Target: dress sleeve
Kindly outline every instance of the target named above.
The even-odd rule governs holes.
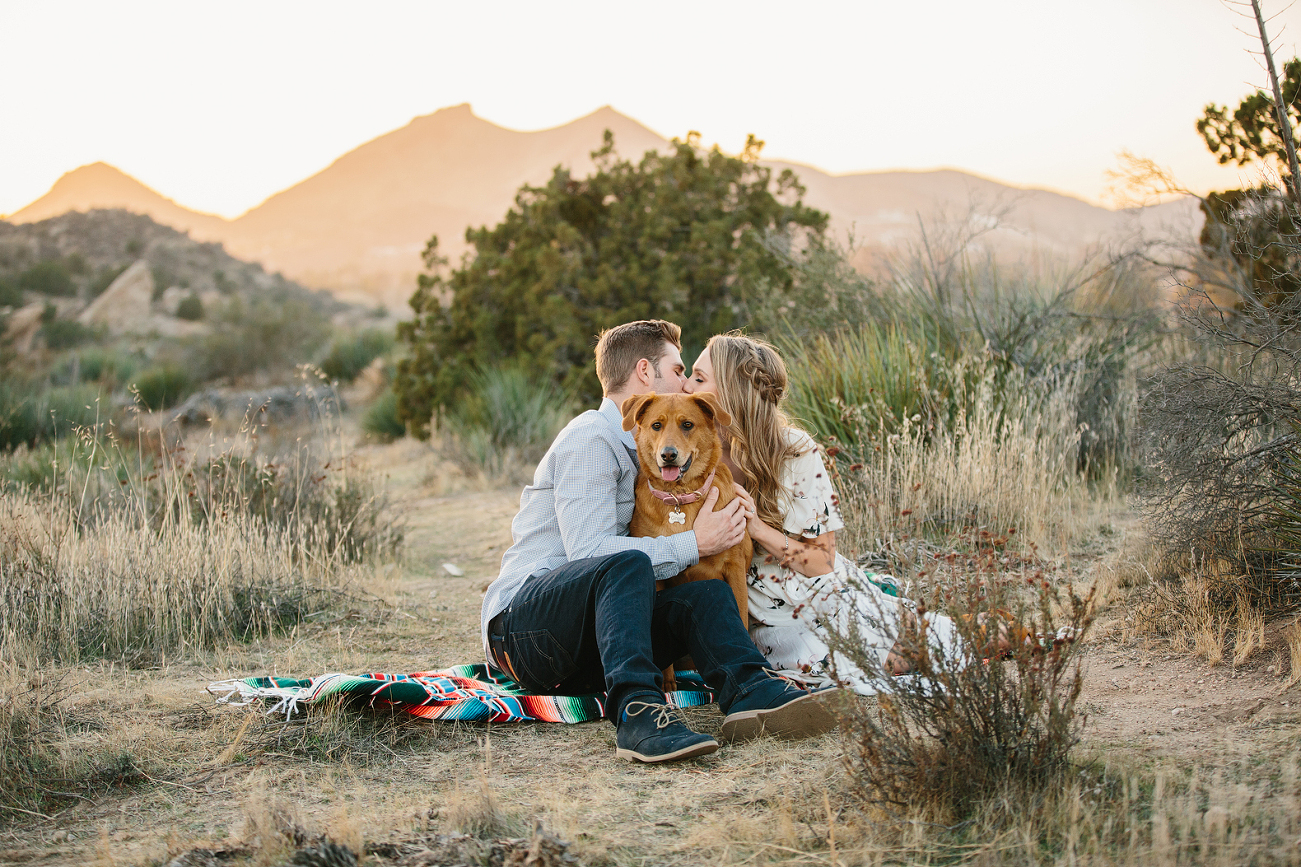
[[[784,511],[783,528],[787,533],[809,539],[842,529],[843,525],[837,506],[838,500],[827,471],[816,446],[811,437],[801,431],[791,439],[801,453],[787,461],[782,474],[782,504]]]

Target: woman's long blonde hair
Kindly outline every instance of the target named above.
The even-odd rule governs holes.
[[[730,458],[746,477],[744,481],[756,504],[758,517],[771,527],[782,528],[783,518],[779,497],[780,475],[786,461],[802,452],[790,443],[785,430],[792,425],[780,407],[789,383],[786,368],[775,348],[770,343],[733,332],[712,337],[707,347],[714,374],[719,401],[732,418],[730,429]]]

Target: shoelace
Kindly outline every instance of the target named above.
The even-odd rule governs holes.
[[[674,709],[665,704],[644,702],[634,700],[625,705],[624,712],[628,718],[636,716],[649,709],[656,712],[654,719],[657,729],[665,728],[675,721]],[[638,710],[633,710],[635,705]]]
[[[803,690],[808,691],[809,685],[792,675],[786,674],[774,669],[765,668],[764,672],[769,678],[781,680],[785,682],[789,685]]]

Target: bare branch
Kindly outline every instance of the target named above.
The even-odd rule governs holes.
[[[1271,47],[1266,31],[1266,23],[1262,15],[1259,0],[1250,0],[1257,24],[1274,98],[1275,111],[1288,158],[1289,166],[1288,186],[1294,205],[1301,209],[1301,169],[1298,165],[1298,159],[1290,119],[1284,102]]]

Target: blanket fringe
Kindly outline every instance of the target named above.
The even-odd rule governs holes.
[[[287,721],[298,711],[298,705],[310,688],[294,687],[260,687],[250,684],[244,680],[229,680],[210,683],[206,690],[215,697],[217,703],[240,707],[264,700],[270,700],[274,702],[266,711],[267,715],[275,715],[283,710]]]

